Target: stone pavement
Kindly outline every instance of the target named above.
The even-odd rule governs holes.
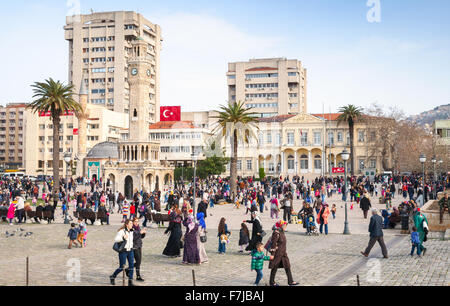
[[[304,230],[301,225],[289,225],[287,234],[289,258],[291,262],[294,279],[304,286],[319,285],[337,285],[356,286],[356,275],[359,275],[361,286],[376,285],[450,285],[448,274],[450,263],[450,241],[439,240],[440,235],[434,234],[426,244],[428,251],[424,257],[410,256],[410,248],[409,235],[399,235],[399,230],[385,230],[385,239],[389,252],[389,259],[382,259],[379,246],[375,245],[368,259],[359,254],[367,245],[369,238],[367,230],[368,220],[363,219],[361,210],[355,206],[353,211],[349,210],[350,228],[352,235],[346,236],[342,235],[344,213],[339,200],[336,196],[328,202],[337,204],[338,208],[337,218],[330,221],[330,234],[310,237],[304,235]],[[29,285],[60,286],[80,285],[85,286],[98,286],[109,285],[108,277],[118,266],[117,254],[112,250],[113,240],[120,225],[120,216],[114,213],[111,217],[111,226],[88,226],[88,247],[83,249],[79,248],[67,249],[67,234],[69,227],[60,223],[49,225],[30,224],[9,226],[4,223],[0,224],[0,285],[25,285],[26,257],[30,259]],[[192,270],[195,270],[196,282],[197,286],[251,286],[256,276],[255,272],[250,270],[250,256],[238,253],[238,239],[240,223],[244,220],[244,209],[235,210],[232,205],[223,205],[208,210],[212,215],[207,217],[208,239],[205,247],[209,257],[209,264],[183,266],[180,258],[167,258],[161,254],[168,239],[164,234],[164,229],[148,228],[148,236],[144,239],[143,252],[142,274],[146,281],[141,285],[160,286],[192,286]],[[225,255],[218,255],[217,225],[221,216],[225,216],[230,229],[233,233]],[[71,259],[80,262],[80,282],[69,282],[67,276],[73,269],[69,264]],[[264,242],[269,238],[273,221],[265,211],[262,217],[265,230],[269,233]],[[31,237],[19,237],[21,232],[16,232],[15,236],[6,238],[5,231],[13,232],[20,228],[34,233]],[[285,286],[287,281],[284,270],[279,269],[276,281]],[[266,262],[262,284],[268,284],[270,271]],[[57,212],[57,221],[62,222],[61,212]],[[301,206],[296,200],[295,207],[296,212]],[[117,286],[122,284],[120,276],[116,281]],[[381,209],[385,205],[375,205]]]

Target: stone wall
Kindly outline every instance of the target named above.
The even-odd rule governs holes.
[[[443,216],[443,222],[444,223],[440,224],[440,216],[439,209],[438,200],[429,200],[420,210],[425,214],[427,218],[430,231],[435,231],[444,232],[450,228],[450,217],[448,213],[449,212],[445,212]],[[443,193],[438,193],[438,199],[441,199],[443,197]]]

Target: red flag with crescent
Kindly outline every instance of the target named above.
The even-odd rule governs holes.
[[[171,106],[167,107],[161,107],[160,110],[160,121],[181,121],[181,106]]]

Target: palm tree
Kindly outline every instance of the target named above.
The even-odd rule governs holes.
[[[257,138],[254,132],[255,125],[257,113],[250,112],[252,108],[247,108],[244,106],[244,102],[234,102],[227,105],[221,105],[220,107],[221,111],[218,111],[218,116],[213,116],[212,118],[218,119],[218,124],[213,133],[218,135],[220,139],[231,137],[232,147],[230,170],[231,183],[230,185],[232,197],[233,199],[235,197],[237,189],[237,158],[238,140],[240,140],[244,143],[248,144],[251,138]]]
[[[38,112],[39,114],[46,113],[50,113],[53,125],[53,181],[54,179],[53,194],[54,204],[56,207],[60,186],[59,175],[60,153],[60,145],[59,136],[61,117],[68,112],[73,112],[77,115],[83,112],[80,104],[73,99],[73,85],[65,85],[58,81],[56,82],[51,78],[42,83],[38,82],[30,86],[33,88],[33,99],[36,99],[27,106],[34,113]]]
[[[354,126],[355,122],[362,120],[363,114],[363,109],[359,107],[353,105],[349,105],[340,108],[338,112],[342,113],[338,118],[338,125],[344,122],[348,123],[349,127],[350,141],[350,154],[351,174],[353,177],[354,173],[354,136]]]

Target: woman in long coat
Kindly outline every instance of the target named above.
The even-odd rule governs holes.
[[[181,225],[182,220],[181,217],[181,213],[177,207],[175,207],[175,210],[171,212],[170,217],[170,221],[169,226],[164,233],[166,234],[170,231],[170,236],[165,249],[164,248],[163,255],[173,257],[180,257],[181,241],[182,234]]]
[[[182,224],[186,227],[186,232],[184,237],[184,241],[183,264],[200,264],[200,258],[198,249],[197,244],[197,234],[199,225],[194,222],[192,215],[188,215]]]
[[[206,224],[204,218],[204,214],[205,213],[201,212],[197,214],[197,218],[199,226],[197,234],[197,246],[200,259],[200,263],[207,263],[208,261],[208,256],[207,256],[204,243],[201,242],[201,236],[206,236]]]
[[[259,219],[258,213],[257,211],[253,211],[251,215],[252,216],[252,220],[243,221],[252,224],[252,236],[248,246],[247,245],[246,251],[251,251],[256,250],[256,244],[262,242],[262,238],[261,234],[263,231],[260,218]]]
[[[270,252],[272,256],[274,256],[273,260],[270,261],[269,265],[269,269],[271,269],[270,280],[270,286],[279,286],[275,283],[275,279],[276,273],[278,268],[284,268],[286,272],[287,277],[289,286],[295,286],[299,284],[293,281],[291,270],[290,262],[288,257],[286,248],[287,242],[286,238],[285,233],[287,226],[287,222],[281,220],[276,223],[275,227],[276,227],[272,235]]]

